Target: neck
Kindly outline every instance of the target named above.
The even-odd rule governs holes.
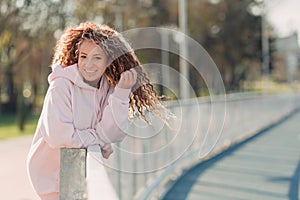
[[[100,80],[90,81],[84,80],[84,82],[93,87],[98,88],[99,88],[100,84]]]

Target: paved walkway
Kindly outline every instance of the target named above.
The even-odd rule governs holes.
[[[180,200],[184,199],[193,200],[283,200],[287,199],[294,200],[299,200],[300,157],[300,113],[298,112],[277,125],[253,137],[242,143],[231,148],[225,152],[205,162],[196,165],[179,178],[170,190],[165,194],[164,200]]]
[[[26,158],[31,142],[33,136],[25,136],[23,137],[0,141],[0,181],[1,195],[0,200],[37,200],[38,198],[34,193],[31,187],[27,177],[26,170]]]

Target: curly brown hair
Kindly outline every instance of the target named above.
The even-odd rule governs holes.
[[[106,25],[99,25],[92,22],[85,22],[75,27],[67,28],[61,37],[57,42],[53,59],[52,64],[57,64],[66,67],[73,64],[78,63],[78,57],[79,47],[82,42],[87,39],[93,41],[103,49],[110,63],[104,74],[107,78],[110,84],[114,86],[118,83],[121,73],[134,67],[138,74],[136,83],[133,87],[130,97],[130,113],[132,117],[135,114],[137,109],[139,116],[146,121],[145,111],[154,111],[154,113],[158,114],[157,105],[161,105],[161,102],[149,79],[143,69],[140,62],[129,45],[120,33]]]

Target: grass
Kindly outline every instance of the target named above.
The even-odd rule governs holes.
[[[34,134],[35,130],[37,124],[38,116],[31,115],[27,118],[25,123],[25,127],[23,131],[19,130],[16,120],[16,115],[11,114],[7,114],[5,115],[0,115],[0,140],[21,136]]]
[[[300,82],[286,83],[280,83],[270,80],[263,80],[259,81],[254,81],[250,82],[244,81],[241,86],[243,90],[248,91],[254,91],[262,93],[276,93],[293,92],[300,91]]]

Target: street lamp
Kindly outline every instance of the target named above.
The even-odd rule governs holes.
[[[262,37],[262,74],[264,79],[265,77],[265,80],[268,80],[269,76],[269,44],[268,29],[266,19],[266,13],[265,4],[266,3],[262,2],[262,8],[261,19],[262,33],[261,31]]]
[[[185,82],[181,77],[180,82],[180,96],[182,99],[186,99],[190,97],[190,94],[189,87],[186,83],[186,82],[189,83],[189,75],[188,64],[186,60],[184,60],[188,58],[188,51],[186,38],[187,26],[186,28],[187,22],[187,17],[186,0],[178,0],[179,18],[179,29],[183,34],[184,35],[179,45],[180,45],[180,56],[181,54],[180,61],[180,72],[182,76],[187,80]]]

